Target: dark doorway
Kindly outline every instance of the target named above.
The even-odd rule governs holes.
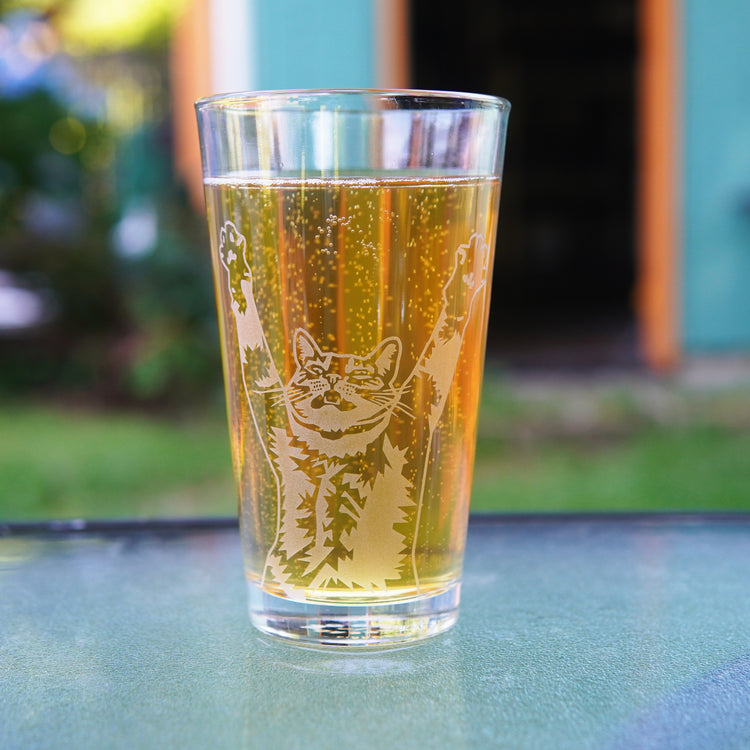
[[[512,103],[493,291],[489,355],[512,366],[596,367],[633,365],[637,362],[633,302],[635,274],[634,231],[636,19],[636,0],[579,0],[563,4],[556,0],[412,0],[412,80],[415,87],[473,91],[505,96]]]

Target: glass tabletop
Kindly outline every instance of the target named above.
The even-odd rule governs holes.
[[[651,748],[742,748],[750,746],[750,515],[730,516],[491,516],[471,518],[459,623],[450,633],[414,646],[366,651],[306,648],[278,642],[254,632],[247,618],[238,533],[233,520],[0,526],[0,747],[200,747],[369,748],[376,747]]]

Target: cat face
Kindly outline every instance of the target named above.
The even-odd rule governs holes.
[[[309,432],[317,432],[329,442],[348,436],[368,434],[370,441],[385,428],[399,396],[393,385],[398,369],[401,352],[401,342],[395,337],[387,338],[365,357],[321,351],[310,335],[302,329],[297,329],[294,339],[294,354],[297,367],[285,389],[285,399],[294,424],[303,429],[305,439]]]

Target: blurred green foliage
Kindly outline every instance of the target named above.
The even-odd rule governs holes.
[[[83,396],[97,403],[141,403],[170,405],[214,393],[221,386],[212,280],[204,218],[193,211],[173,174],[165,121],[143,122],[131,132],[119,132],[100,119],[82,116],[45,89],[37,88],[15,97],[0,98],[0,269],[45,301],[51,315],[43,324],[23,329],[0,331],[0,390],[15,393],[46,391],[65,396]],[[140,235],[147,235],[135,253],[118,246],[118,232],[131,215],[133,206],[145,206],[153,226],[140,227]],[[153,54],[152,65],[165,64]]]
[[[155,250],[147,257],[127,263],[126,298],[128,315],[138,333],[137,342],[129,356],[122,388],[134,399],[186,404],[214,395],[221,389],[221,369],[212,275],[208,252],[208,240],[204,218],[193,215],[186,206],[175,203],[160,212],[167,225],[160,235]]]

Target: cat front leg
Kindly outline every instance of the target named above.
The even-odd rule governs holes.
[[[425,416],[429,427],[427,440],[421,453],[422,471],[417,484],[417,505],[411,549],[411,565],[417,589],[420,590],[420,580],[417,562],[417,549],[428,467],[432,448],[433,437],[443,413],[458,364],[465,331],[470,319],[475,302],[479,299],[486,286],[489,258],[489,249],[483,235],[473,234],[467,244],[460,245],[455,253],[452,272],[443,289],[443,305],[436,322],[415,369],[403,387],[404,391],[419,394],[416,409]]]
[[[284,389],[277,371],[265,336],[253,293],[253,277],[247,257],[247,240],[232,221],[226,221],[220,230],[219,243],[219,260],[225,272],[225,279],[230,296],[230,305],[235,326],[242,380],[252,421],[264,456],[273,478],[276,501],[276,531],[274,539],[266,555],[262,583],[269,578],[285,589],[287,579],[280,553],[282,519],[284,514],[282,484],[279,468],[269,449],[268,421],[262,428],[257,415],[269,416],[269,402],[275,402]],[[279,445],[283,446],[286,439],[285,418],[277,418],[280,428],[276,437],[276,460],[281,458]],[[258,539],[262,538],[263,532],[260,527],[260,520],[255,520],[258,525],[256,532]]]
[[[412,376],[426,376],[431,389],[430,406],[427,416],[432,432],[442,413],[447,395],[454,377],[465,330],[470,318],[474,304],[485,288],[489,257],[489,249],[483,237],[475,233],[467,244],[462,245],[456,250],[452,272],[443,289],[443,305],[433,330]]]
[[[455,334],[462,335],[470,317],[476,299],[485,287],[490,252],[484,237],[479,234],[473,234],[468,243],[459,246],[454,257],[454,266],[450,277],[443,290],[443,300],[444,304],[437,326],[439,337],[447,341]]]
[[[253,280],[251,270],[246,258],[247,244],[246,239],[231,221],[226,221],[220,232],[219,253],[220,262],[226,272],[227,285],[231,296],[231,307],[236,326],[236,332],[240,356],[246,375],[246,385],[249,390],[255,392],[280,389],[282,384],[271,355],[253,295]]]

